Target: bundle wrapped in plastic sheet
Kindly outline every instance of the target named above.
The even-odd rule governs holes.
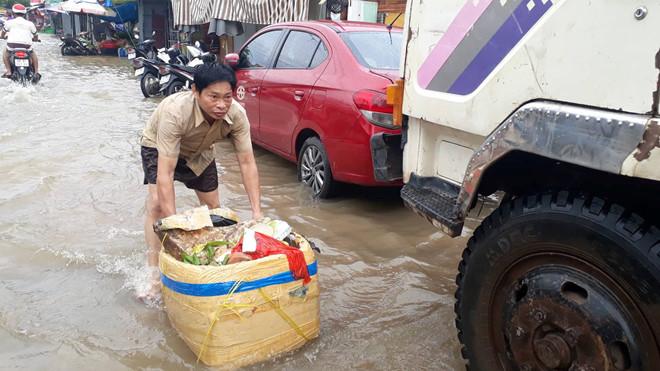
[[[319,335],[320,317],[318,270],[315,254],[307,239],[291,231],[286,223],[265,219],[221,227],[208,226],[208,219],[199,225],[187,224],[187,231],[167,220],[156,223],[155,228],[164,246],[160,254],[160,264],[163,300],[171,324],[198,358],[207,365],[235,368],[249,365],[298,348]],[[219,258],[224,254],[242,254],[251,259],[230,264]],[[213,251],[208,260],[199,265],[181,260],[192,253],[202,258]],[[215,210],[229,220],[232,216],[226,211]],[[252,237],[256,245],[253,252],[250,245]],[[298,265],[293,273],[291,269],[294,260]],[[305,269],[300,269],[301,261]],[[210,213],[215,211],[200,211]]]

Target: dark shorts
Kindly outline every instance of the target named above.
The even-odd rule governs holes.
[[[184,183],[187,188],[202,192],[210,192],[218,189],[218,174],[215,161],[212,161],[210,165],[204,170],[202,174],[198,176],[187,166],[185,159],[179,158],[174,173],[174,180]],[[158,152],[156,148],[141,146],[141,150],[142,164],[144,172],[144,184],[156,184],[157,176]]]

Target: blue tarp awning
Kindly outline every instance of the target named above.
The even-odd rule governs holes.
[[[102,16],[98,18],[106,21],[115,23],[120,24],[126,22],[134,22],[138,21],[138,7],[137,2],[131,2],[109,8],[113,10],[118,14],[114,17],[110,17]]]

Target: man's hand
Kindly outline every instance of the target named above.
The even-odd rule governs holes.
[[[243,183],[251,204],[253,218],[258,219],[262,217],[260,205],[260,189],[258,171],[252,149],[249,151],[237,153],[237,158],[240,167]]]
[[[161,210],[161,217],[164,218],[176,214],[174,184],[174,171],[178,160],[179,159],[160,155],[158,156],[157,175],[157,180],[158,200]]]

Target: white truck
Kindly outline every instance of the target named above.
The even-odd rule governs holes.
[[[402,142],[404,186],[401,195],[406,205],[451,236],[464,235],[464,223],[470,211],[492,194],[499,198],[499,206],[473,231],[458,267],[456,299],[456,327],[469,370],[660,370],[660,117],[659,112],[660,2],[653,0],[409,0],[407,4],[401,79],[388,90],[388,100],[395,105],[395,118],[404,128],[401,139],[390,136],[374,141],[381,177],[395,177],[396,147]]]

